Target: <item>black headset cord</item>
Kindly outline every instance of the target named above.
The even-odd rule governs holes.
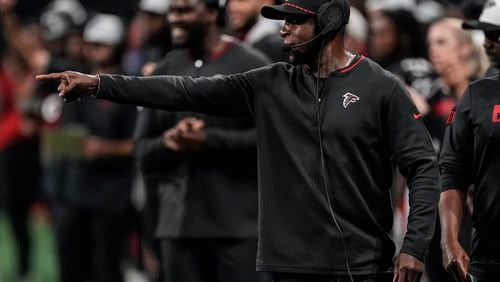
[[[321,118],[320,113],[321,101],[319,95],[320,92],[319,89],[320,63],[325,43],[325,37],[323,37],[317,65],[316,88],[316,97],[318,105],[317,117],[318,123],[318,134],[320,149],[320,153],[321,161],[323,176],[324,187],[330,213],[334,224],[339,232],[343,246],[344,252],[345,262],[349,277],[351,282],[355,282],[354,281],[350,268],[348,257],[348,252],[342,230],[336,218],[335,213],[332,206],[332,202],[330,198],[328,190],[327,177],[326,178],[327,173],[324,156],[321,127],[320,118]]]

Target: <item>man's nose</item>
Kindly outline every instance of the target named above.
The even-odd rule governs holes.
[[[170,12],[167,17],[169,23],[171,24],[175,24],[180,22],[182,17],[180,13],[174,12]]]
[[[283,39],[284,38],[288,35],[289,35],[289,25],[286,21],[281,28],[280,31],[280,35]]]

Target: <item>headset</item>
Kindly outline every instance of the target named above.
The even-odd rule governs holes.
[[[321,5],[316,14],[316,24],[319,30],[321,31],[320,34],[325,35],[333,31],[338,31],[341,27],[349,23],[350,9],[350,5],[348,0],[332,0],[328,2]]]
[[[350,7],[349,0],[330,0],[329,2],[322,4],[316,13],[315,18],[315,24],[319,31],[319,33],[311,39],[302,43],[296,44],[286,45],[282,48],[284,53],[288,53],[292,50],[299,47],[309,44],[313,42],[319,38],[324,36],[332,32],[337,32],[343,26],[349,23]]]

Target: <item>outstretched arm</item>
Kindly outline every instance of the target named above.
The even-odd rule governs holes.
[[[100,99],[105,99],[119,103],[130,104],[173,111],[189,111],[200,112],[213,115],[246,116],[252,115],[253,109],[253,87],[245,74],[197,78],[174,76],[133,77],[116,75],[91,75],[69,71],[61,73],[56,73],[36,76],[38,80],[59,80],[60,84],[58,90],[61,97],[69,101],[93,95]]]

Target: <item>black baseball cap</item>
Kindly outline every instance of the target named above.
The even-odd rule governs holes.
[[[266,18],[276,20],[283,20],[287,16],[298,17],[302,17],[315,16],[317,11],[322,4],[329,2],[329,0],[285,0],[282,5],[272,5],[264,6],[261,10],[261,15]]]
[[[465,21],[462,26],[465,29],[477,29],[482,30],[485,32],[493,32],[500,31],[500,0],[488,0],[484,5],[481,15],[478,20],[474,21]]]

